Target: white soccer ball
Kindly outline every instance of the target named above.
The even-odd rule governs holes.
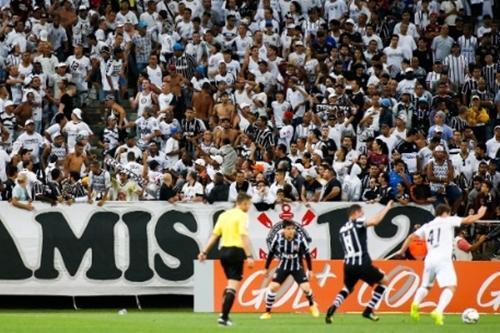
[[[468,308],[463,312],[462,317],[462,321],[466,324],[474,324],[478,322],[480,317],[480,316],[476,309],[472,308]]]

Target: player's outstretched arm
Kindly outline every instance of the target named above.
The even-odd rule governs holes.
[[[207,259],[207,255],[210,250],[216,243],[219,240],[220,236],[215,234],[212,234],[207,244],[201,252],[199,253],[198,258],[199,261],[202,262]]]
[[[473,223],[482,218],[485,214],[487,210],[487,207],[485,206],[481,206],[476,214],[468,216],[462,219],[461,224],[469,224]]]
[[[366,226],[375,226],[379,224],[383,219],[389,210],[392,208],[393,200],[390,200],[382,211],[377,214],[371,218],[366,221]]]

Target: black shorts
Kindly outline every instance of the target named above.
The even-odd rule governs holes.
[[[357,266],[355,265],[344,265],[344,284],[349,290],[353,289],[358,281],[361,280],[365,282],[370,285],[375,284],[379,282],[384,278],[384,274],[376,267],[371,264]]]
[[[246,257],[245,253],[243,249],[238,247],[222,247],[220,251],[220,256],[221,264],[224,270],[227,279],[241,281],[243,277],[243,268]]]
[[[308,279],[305,273],[303,267],[298,270],[285,270],[281,268],[278,268],[275,272],[273,276],[273,280],[272,281],[277,283],[281,285],[288,277],[288,276],[292,275],[295,281],[300,285],[300,284],[308,282]]]

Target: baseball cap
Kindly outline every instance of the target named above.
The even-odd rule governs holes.
[[[443,127],[441,126],[437,126],[439,125],[435,126],[434,131],[436,133],[442,133],[443,131]]]
[[[250,107],[250,104],[245,102],[244,102],[240,104],[240,108],[243,109],[247,107]]]
[[[446,118],[446,114],[442,111],[438,111],[436,114],[436,116],[441,118],[444,119]]]
[[[65,63],[61,62],[57,64],[56,67],[57,68],[65,67],[68,65]]]
[[[53,140],[58,137],[63,135],[60,133],[62,132],[58,131],[56,132],[51,135],[51,139]]]
[[[84,5],[80,5],[79,8],[79,10],[87,10],[87,7]]]
[[[78,108],[74,108],[76,109],[73,109],[72,114],[75,115],[78,119],[82,120],[82,110]]]
[[[412,72],[413,72],[413,68],[412,67],[408,67],[405,69],[405,73]]]
[[[283,117],[283,119],[287,119],[289,120],[293,119],[294,115],[293,112],[289,111],[285,111],[287,112],[284,112]]]
[[[196,159],[195,162],[195,164],[205,167],[206,165],[206,164],[205,160],[198,158],[200,159]]]
[[[434,149],[435,152],[444,152],[445,150],[443,146],[441,145],[437,145]]]
[[[293,44],[296,46],[304,46],[303,42],[299,40],[300,41],[297,41]]]
[[[496,125],[494,128],[494,130],[500,129],[500,125]]]
[[[184,50],[184,46],[180,43],[175,43],[173,47],[173,50],[176,51],[182,51]]]
[[[300,172],[298,173],[302,173],[304,170],[304,166],[300,163],[296,163],[292,164],[292,167],[294,167]]]
[[[34,121],[31,119],[27,119],[29,120],[26,120],[24,125],[27,126],[31,124],[34,124]]]
[[[345,22],[346,24],[350,24],[354,25],[355,23],[353,19],[352,18],[348,18]]]
[[[13,101],[11,100],[7,100],[4,104],[4,108],[11,106],[14,106],[15,105]]]
[[[406,114],[402,113],[401,113],[399,114],[398,114],[397,118],[401,120],[406,123],[407,122],[407,118]]]
[[[470,100],[479,99],[481,98],[477,95],[474,95],[470,98],[472,99]]]
[[[427,98],[426,98],[422,96],[422,98],[421,96],[418,100],[418,103],[424,103],[428,104],[428,102]]]
[[[383,98],[380,103],[383,107],[390,107],[392,105],[391,101],[387,98]]]
[[[218,164],[219,164],[219,165],[223,163],[223,157],[219,155],[210,155],[210,158]]]

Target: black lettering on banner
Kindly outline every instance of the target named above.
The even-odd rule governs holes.
[[[195,240],[188,236],[180,233],[174,228],[175,224],[179,223],[192,232],[198,231],[198,225],[196,220],[191,212],[182,212],[171,210],[163,214],[158,220],[155,230],[155,236],[161,250],[174,257],[179,261],[179,265],[174,268],[168,266],[162,259],[160,254],[155,254],[154,258],[155,270],[159,276],[163,279],[171,281],[183,281],[192,277],[194,273],[194,265],[193,261],[197,256],[200,250],[198,245]]]
[[[433,219],[433,215],[428,210],[414,206],[406,206],[404,207],[394,207],[388,212],[384,219],[379,225],[375,227],[375,233],[382,241],[385,239],[389,239],[404,231],[391,222],[394,218],[400,215],[406,216],[410,222],[409,233],[413,232],[414,226],[418,224],[422,225]],[[327,223],[329,226],[330,239],[331,259],[343,259],[344,255],[342,247],[339,238],[339,230],[347,220],[347,208],[348,207],[329,211],[319,216],[316,223],[320,224]],[[401,246],[402,242],[394,244],[388,255],[393,253]],[[409,234],[407,233],[405,237]]]
[[[1,246],[0,255],[0,279],[5,280],[17,280],[26,279],[31,277],[33,273],[30,269],[25,266],[18,249],[14,241],[5,227],[1,220],[0,222],[0,242]]]
[[[143,282],[151,279],[154,275],[154,271],[149,266],[148,236],[147,229],[148,224],[151,220],[152,215],[150,213],[142,211],[136,211],[123,214],[122,219],[127,226],[129,235],[129,265],[127,269],[124,273],[124,276],[127,280],[135,282]]]
[[[35,277],[41,279],[54,279],[58,277],[59,273],[54,266],[54,259],[55,249],[58,248],[68,273],[72,276],[76,274],[81,264],[86,252],[90,249],[92,252],[92,257],[91,266],[86,273],[87,278],[98,280],[109,280],[121,278],[122,273],[116,266],[115,255],[114,228],[119,219],[119,215],[112,212],[97,212],[92,215],[80,239],[73,232],[63,214],[54,211],[37,215],[34,219],[41,225],[43,240],[40,267],[35,272]]]

